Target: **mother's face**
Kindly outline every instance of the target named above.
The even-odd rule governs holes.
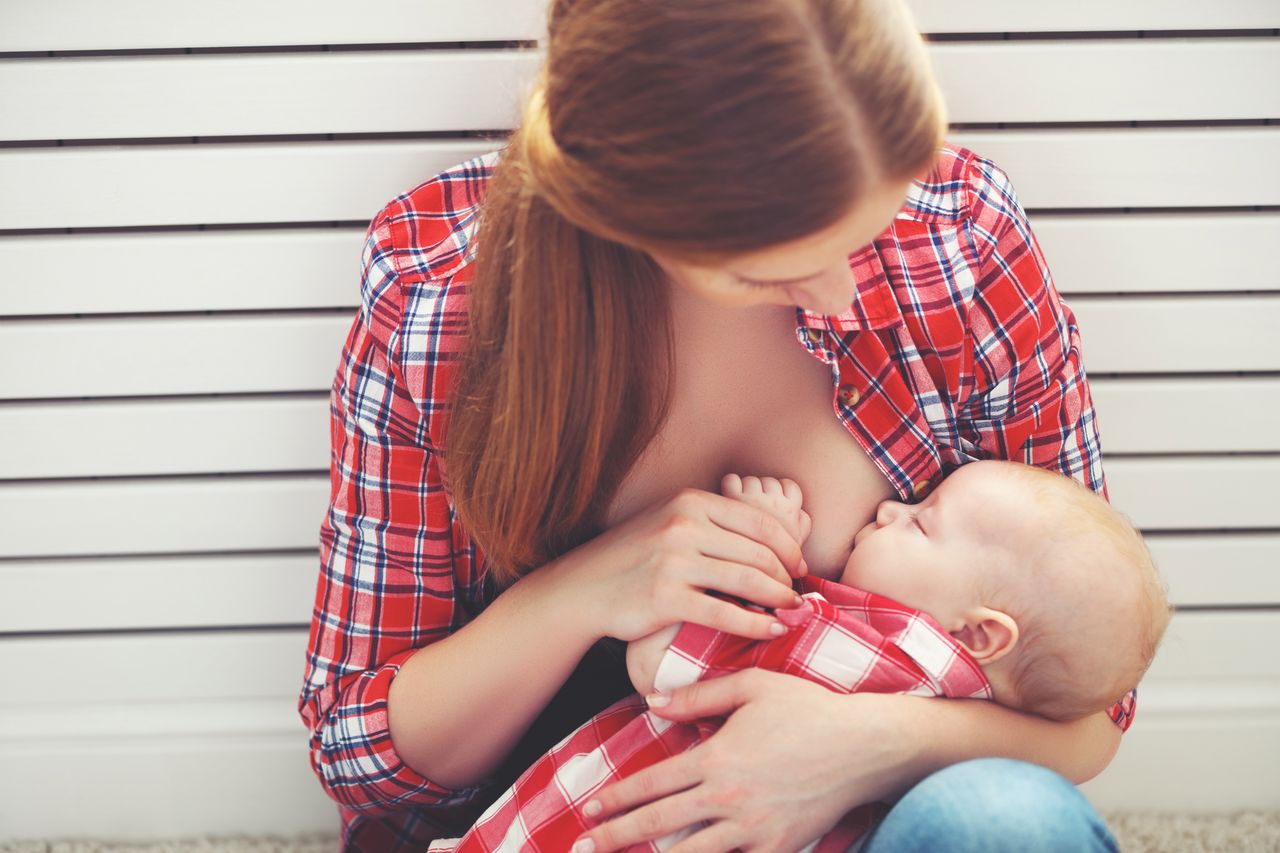
[[[718,267],[701,267],[654,253],[653,258],[677,286],[682,287],[688,295],[728,306],[746,307],[765,304],[794,305],[819,314],[838,314],[848,311],[857,289],[847,259],[871,242],[888,227],[903,204],[911,181],[907,180],[884,180],[872,185],[850,212],[827,229],[780,245],[738,256]]]

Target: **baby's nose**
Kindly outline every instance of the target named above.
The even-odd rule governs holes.
[[[900,502],[891,500],[885,500],[879,505],[877,510],[876,521],[878,525],[882,527],[891,524],[901,516],[907,505]]]

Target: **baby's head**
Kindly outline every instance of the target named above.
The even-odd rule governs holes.
[[[876,519],[859,531],[840,582],[883,595],[929,614],[966,647],[983,668],[998,702],[1055,720],[1072,720],[1104,710],[1136,686],[1153,658],[1171,613],[1164,587],[1139,532],[1101,497],[1064,475],[1013,462],[979,461],[958,468],[918,505],[886,501],[878,507]]]

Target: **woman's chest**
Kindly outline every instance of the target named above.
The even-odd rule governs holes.
[[[759,328],[718,338],[712,330],[678,330],[671,408],[665,423],[620,486],[606,514],[605,525],[612,526],[686,486],[718,493],[722,476],[729,473],[791,479],[799,483],[814,526],[803,551],[813,573],[835,578],[846,560],[854,535],[871,517],[877,504],[895,493],[835,411],[832,368],[805,350],[796,338],[793,310],[772,313]]]

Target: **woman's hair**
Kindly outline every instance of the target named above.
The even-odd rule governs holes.
[[[468,334],[445,441],[446,473],[457,513],[488,561],[488,571],[504,585],[600,533],[609,503],[627,473],[659,429],[669,409],[673,339],[668,320],[667,283],[650,252],[705,265],[816,233],[844,217],[875,181],[914,177],[930,167],[946,133],[945,111],[922,40],[900,0],[553,0],[549,9],[546,61],[486,188],[477,224]]]

